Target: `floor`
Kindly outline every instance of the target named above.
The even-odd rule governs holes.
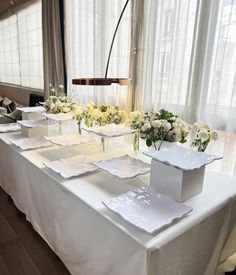
[[[56,255],[39,235],[35,232],[30,223],[26,221],[24,214],[17,210],[13,202],[9,199],[7,194],[0,188],[0,275],[68,275],[70,274],[66,268]]]

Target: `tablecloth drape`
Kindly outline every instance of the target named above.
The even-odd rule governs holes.
[[[87,175],[66,180],[44,167],[43,162],[63,158],[68,152],[56,146],[43,149],[22,152],[8,141],[13,138],[17,138],[20,134],[1,134],[0,139],[0,186],[11,195],[17,207],[24,213],[35,229],[46,241],[62,260],[72,274],[77,275],[178,275],[211,275],[215,274],[223,248],[236,220],[236,179],[212,172],[206,172],[203,193],[185,202],[189,206],[193,207],[193,211],[179,222],[153,235],[150,235],[127,223],[118,216],[110,212],[102,205],[100,201],[119,195],[140,185],[139,179],[123,184],[105,173],[100,171]],[[84,149],[77,147],[73,147],[68,154],[80,154]],[[232,243],[229,250],[236,252],[236,244]],[[121,143],[120,150],[125,147]],[[98,153],[91,152],[97,157]]]

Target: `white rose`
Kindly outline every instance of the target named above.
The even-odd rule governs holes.
[[[151,123],[154,128],[160,128],[161,126],[162,125],[160,120],[153,120]]]
[[[192,129],[193,133],[197,133],[200,129],[200,127],[199,123],[194,123],[192,127]]]
[[[207,130],[210,130],[209,124],[208,126],[206,123],[202,123],[201,127]]]
[[[182,130],[183,129],[179,126],[175,127],[174,129],[176,133],[177,134],[181,134]]]
[[[175,135],[175,138],[176,142],[180,142],[182,139],[182,135],[179,133]]]
[[[55,104],[54,103],[50,103],[50,107],[49,105],[50,110],[53,110],[55,108]]]
[[[170,123],[166,121],[167,122],[162,122],[162,126],[164,130],[165,131],[169,131],[171,128],[171,124]]]
[[[140,123],[143,124],[145,123],[145,121],[142,117],[142,119],[140,119]]]
[[[67,113],[71,111],[71,108],[64,106],[63,108],[62,106],[62,111],[63,113]]]
[[[201,129],[200,129],[198,133],[198,137],[200,138],[202,142],[206,141],[209,137],[207,129],[203,128]]]
[[[143,117],[143,113],[138,111],[135,111],[130,113],[130,118],[132,121],[135,120],[139,120]]]
[[[149,129],[151,128],[151,127],[150,123],[146,123],[141,127],[141,131],[145,132]]]
[[[77,106],[74,111],[74,114],[77,115],[81,115],[83,111],[83,108],[81,106]]]
[[[172,121],[177,121],[179,119],[174,116],[169,119]]]
[[[211,133],[211,139],[215,141],[219,138],[219,134],[218,131],[214,130],[212,130]]]

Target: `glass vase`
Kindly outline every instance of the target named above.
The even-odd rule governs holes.
[[[105,152],[105,137],[101,137],[101,151],[104,152]]]
[[[78,121],[77,125],[78,123],[78,134],[79,134],[83,133],[81,131],[81,121]]]
[[[136,154],[140,149],[140,136],[139,132],[135,132],[133,135],[133,149]]]

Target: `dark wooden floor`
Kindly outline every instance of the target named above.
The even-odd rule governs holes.
[[[59,260],[56,255],[39,235],[35,232],[30,223],[26,221],[25,216],[19,211],[17,209],[12,201],[10,201],[6,193],[0,188],[0,275],[68,275],[70,274],[64,265]]]

